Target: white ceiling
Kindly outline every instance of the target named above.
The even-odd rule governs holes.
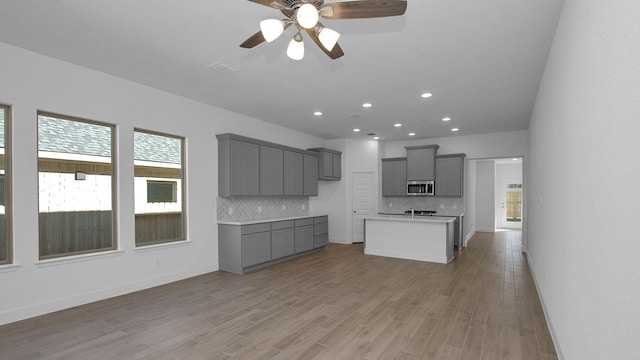
[[[409,0],[405,16],[375,19],[323,20],[324,24],[342,34],[339,42],[346,55],[332,61],[305,37],[306,56],[302,61],[292,61],[286,55],[286,48],[294,31],[290,28],[274,43],[264,43],[252,49],[244,49],[237,46],[259,29],[259,20],[282,17],[279,11],[245,0],[3,0],[0,4],[0,41],[256,118],[327,139],[344,138],[367,138],[366,132],[378,133],[384,140],[409,139],[408,132],[416,132],[415,139],[451,136],[453,127],[460,128],[459,135],[518,130],[526,129],[563,2],[558,0]],[[207,67],[219,61],[238,71],[221,75]],[[420,94],[427,91],[435,95],[429,99],[421,99]],[[373,108],[362,109],[363,102],[372,102]],[[445,124],[440,120],[449,115],[453,120]],[[313,111],[322,111],[324,115],[316,118]],[[363,129],[358,135],[351,130],[355,127]],[[396,122],[404,124],[401,128],[393,127]]]

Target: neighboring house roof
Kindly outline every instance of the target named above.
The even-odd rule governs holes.
[[[39,116],[38,135],[39,150],[53,152],[107,157],[111,156],[111,128],[106,126],[67,120],[43,116]],[[164,136],[135,132],[134,159],[139,160],[164,163],[181,164],[181,140]]]

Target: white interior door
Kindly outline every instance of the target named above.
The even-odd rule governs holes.
[[[352,227],[353,227],[352,234],[352,243],[360,243],[364,242],[364,218],[371,214],[371,205],[373,181],[373,174],[370,172],[354,172],[352,176],[352,206],[353,210]]]
[[[522,229],[522,216],[523,196],[522,179],[508,178],[501,181],[499,194],[498,225],[499,228],[508,229]]]

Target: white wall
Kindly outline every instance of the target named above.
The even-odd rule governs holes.
[[[319,181],[319,196],[310,198],[310,211],[314,213],[328,213],[330,222],[329,233],[329,241],[335,243],[349,244],[353,243],[352,234],[353,222],[352,215],[353,209],[352,200],[353,172],[371,172],[373,176],[372,206],[373,215],[377,212],[380,188],[378,168],[379,156],[379,142],[372,140],[341,139],[327,141],[326,147],[338,151],[342,151],[342,176],[341,181]]]
[[[405,146],[415,146],[431,144],[435,144],[439,145],[438,154],[466,153],[468,159],[481,159],[511,157],[519,157],[526,156],[527,150],[527,131],[517,131],[513,132],[507,132],[473,135],[464,135],[448,137],[405,141],[389,142],[385,144],[385,158],[406,156]]]
[[[609,2],[598,0],[566,0],[540,88],[529,129],[528,202],[529,259],[561,359],[640,359],[640,278],[638,209],[640,202],[640,48],[640,0],[622,0]]]
[[[492,232],[496,230],[495,223],[495,160],[478,160],[476,163],[476,214],[475,225],[477,231],[487,231]]]
[[[6,323],[208,272],[218,270],[217,253],[216,201],[217,193],[217,150],[216,133],[231,132],[301,148],[324,146],[323,140],[186,99],[88,69],[42,56],[0,43],[0,102],[11,105],[13,112],[13,178],[17,180],[13,192],[14,266],[0,266],[0,280],[2,291],[0,298],[0,324]],[[41,110],[116,124],[117,145],[118,225],[119,251],[58,261],[38,262],[37,124],[36,111]],[[134,250],[134,216],[133,127],[184,136],[186,140],[188,207],[188,243],[177,244]]]

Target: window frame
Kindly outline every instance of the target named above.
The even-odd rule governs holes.
[[[182,236],[180,240],[159,241],[155,241],[138,245],[135,233],[135,219],[136,213],[134,204],[134,245],[136,249],[143,249],[151,246],[176,244],[188,241],[187,214],[187,191],[186,144],[187,140],[185,136],[176,135],[157,131],[134,127],[133,131],[134,137],[134,150],[135,148],[135,132],[164,137],[180,140],[181,162],[180,161],[181,181],[181,188],[177,190],[176,195],[179,191],[182,200],[181,209],[182,217],[181,221],[182,229]],[[135,170],[135,155],[134,157],[133,168],[134,176],[134,184],[136,179]],[[134,199],[135,197],[135,184],[134,186]]]
[[[13,264],[14,259],[13,236],[13,229],[12,212],[13,208],[12,195],[12,180],[13,176],[12,169],[12,117],[12,110],[11,106],[0,103],[0,107],[4,112],[4,163],[5,176],[4,174],[5,184],[5,234],[7,241],[7,256],[6,260],[0,260],[0,266]]]
[[[39,260],[45,260],[74,257],[80,255],[105,253],[119,249],[118,227],[118,175],[117,130],[116,124],[88,119],[51,112],[38,110],[36,117],[36,127],[37,173],[39,179],[40,173],[40,160],[39,133],[40,129],[39,118],[41,116],[82,123],[85,124],[107,127],[111,129],[111,193],[111,247],[89,250],[78,251],[69,253],[55,254],[42,256],[40,249],[40,241],[38,240],[38,256]],[[40,181],[38,180],[37,186],[38,200],[38,205],[40,201]],[[40,238],[40,220],[38,220],[38,239]],[[38,206],[38,216],[40,216],[39,204]]]

